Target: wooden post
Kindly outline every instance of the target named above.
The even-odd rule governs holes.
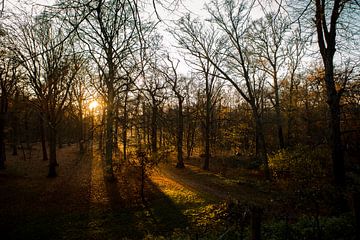
[[[253,206],[251,209],[251,239],[254,240],[261,240],[261,224],[263,211],[260,207],[256,206]]]

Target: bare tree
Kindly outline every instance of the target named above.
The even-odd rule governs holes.
[[[262,108],[264,93],[264,76],[258,74],[256,68],[256,60],[251,50],[252,41],[245,37],[246,33],[249,29],[248,27],[251,21],[250,16],[253,4],[253,2],[241,1],[235,0],[227,1],[223,4],[216,0],[214,0],[206,7],[211,16],[210,22],[217,26],[220,36],[221,43],[220,47],[220,51],[223,60],[218,63],[214,61],[212,56],[204,51],[201,56],[208,58],[219,73],[219,77],[231,83],[244,100],[250,105],[255,124],[256,140],[256,155],[258,159],[264,166],[266,178],[270,179],[270,173],[268,167],[267,153],[264,134],[263,131]],[[195,36],[199,34],[192,31],[191,35]]]
[[[183,106],[185,98],[186,91],[189,83],[185,77],[178,76],[177,70],[179,62],[178,59],[176,62],[167,55],[166,67],[161,71],[172,90],[177,100],[177,140],[177,163],[176,168],[184,168],[183,149],[184,125],[184,119]]]
[[[208,28],[197,20],[191,19],[189,14],[184,17],[177,23],[179,27],[178,31],[172,31],[172,33],[177,40],[180,46],[191,56],[185,60],[193,67],[196,72],[201,74],[201,79],[205,80],[205,121],[204,125],[205,129],[204,134],[205,146],[205,150],[204,154],[205,156],[203,168],[209,170],[210,150],[211,115],[214,104],[213,103],[216,99],[218,95],[218,88],[216,88],[215,80],[217,79],[218,68],[216,66],[220,65],[221,60],[218,53],[222,48],[221,45],[221,39],[218,38],[218,35],[214,28]]]
[[[18,68],[19,64],[15,56],[9,51],[1,46],[0,51],[1,56],[0,57],[0,97],[0,169],[5,169],[6,154],[5,143],[5,132],[4,132],[7,121],[9,118],[8,110],[9,106],[9,101],[11,97],[14,93],[16,89],[17,82],[19,78]],[[6,36],[0,36],[1,40]],[[2,45],[4,41],[0,41]]]
[[[345,186],[345,172],[344,155],[341,136],[341,118],[340,120],[341,110],[340,101],[346,86],[348,78],[343,78],[344,81],[338,81],[335,77],[335,69],[334,60],[336,49],[338,45],[338,40],[337,35],[339,34],[341,22],[341,17],[349,17],[349,10],[351,13],[355,12],[359,13],[360,7],[359,3],[355,0],[336,0],[332,1],[320,0],[316,0],[311,2],[315,10],[315,14],[314,19],[318,44],[325,71],[325,82],[327,97],[327,101],[330,111],[330,144],[332,151],[333,173],[335,184],[341,186]],[[346,21],[350,21],[347,18]]]
[[[18,28],[13,28],[10,40],[12,44],[11,48],[18,57],[21,64],[25,70],[28,83],[37,98],[33,103],[45,117],[49,132],[49,146],[50,152],[48,177],[56,177],[56,166],[58,165],[56,155],[57,127],[61,120],[61,116],[64,109],[68,103],[68,99],[72,82],[80,66],[78,57],[66,48],[70,45],[63,41],[64,32],[50,19],[44,14],[34,19],[30,17],[22,21],[18,20],[17,24],[13,24]]]
[[[158,66],[155,59],[151,68],[146,72],[148,72],[145,78],[145,80],[140,87],[144,97],[146,98],[151,109],[150,125],[151,147],[151,153],[158,153],[158,138],[159,116],[159,111],[163,103],[166,98],[166,83],[165,79],[161,75],[161,73],[153,66]]]
[[[287,117],[287,145],[292,145],[293,136],[294,116],[295,106],[294,99],[295,101],[294,93],[295,95],[295,90],[300,83],[300,81],[298,78],[298,71],[301,65],[301,60],[303,59],[306,47],[307,42],[302,36],[301,27],[295,27],[292,31],[290,36],[287,40],[287,46],[285,52],[287,60],[286,59],[287,68],[286,81],[288,84],[288,88],[286,89],[287,95],[287,107],[286,111]]]
[[[96,87],[106,102],[105,152],[106,172],[107,177],[110,181],[114,178],[112,165],[114,144],[113,140],[114,136],[114,130],[116,103],[116,99],[121,89],[125,86],[129,68],[134,68],[130,59],[134,59],[135,52],[143,48],[138,42],[140,37],[141,30],[139,26],[140,22],[137,3],[136,1],[120,0],[112,0],[110,1],[103,1],[91,2],[88,4],[81,4],[82,8],[76,8],[76,5],[72,8],[76,13],[70,13],[74,21],[73,25],[78,25],[77,21],[84,20],[77,29],[79,38],[87,45],[88,52],[99,73]],[[85,17],[79,20],[77,14]]]
[[[248,29],[250,30],[248,36],[253,43],[253,52],[259,59],[259,68],[267,74],[272,80],[270,85],[272,89],[271,95],[272,95],[271,101],[274,107],[276,115],[276,120],[278,140],[279,148],[281,149],[285,147],[283,130],[282,109],[280,101],[280,88],[281,90],[280,82],[286,76],[281,76],[281,72],[285,72],[284,65],[286,60],[285,49],[285,43],[286,45],[285,37],[290,25],[288,20],[281,15],[277,14],[277,12],[266,13],[265,17],[259,19],[253,22],[253,25]]]

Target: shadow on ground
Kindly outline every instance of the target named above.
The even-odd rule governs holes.
[[[116,173],[116,180],[113,182],[109,182],[104,178],[107,200],[105,205],[98,207],[95,213],[90,209],[87,239],[141,239],[152,236],[155,237],[170,237],[175,231],[183,231],[188,225],[187,219],[173,202],[152,182],[148,179],[146,182],[145,194],[146,198],[146,202],[142,203],[140,199],[140,168],[133,166],[122,166]],[[94,206],[89,207],[94,209]]]
[[[140,172],[138,168],[131,166],[120,167],[116,174],[116,182],[105,182],[103,176],[96,178],[96,184],[92,176],[94,169],[96,174],[102,174],[102,165],[94,162],[97,153],[89,151],[82,159],[77,153],[77,147],[74,146],[59,154],[59,160],[58,177],[54,179],[46,179],[47,162],[36,159],[26,160],[9,158],[8,169],[1,173],[0,178],[0,239],[140,239],[150,236],[171,236],[173,232],[187,227],[187,219],[172,201],[154,184],[148,179],[145,190],[147,201],[144,205],[140,200],[139,192],[140,180]],[[95,197],[98,201],[93,201],[92,195],[100,195]],[[94,193],[92,184],[97,186]]]

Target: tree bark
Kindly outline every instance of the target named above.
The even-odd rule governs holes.
[[[158,110],[155,102],[153,102],[152,110],[151,127],[151,149],[153,153],[156,153],[157,151],[157,113],[158,115],[157,110]]]
[[[5,115],[2,111],[0,114],[0,170],[5,169],[6,154],[5,150],[4,135],[5,116]]]
[[[265,138],[263,131],[263,123],[260,115],[255,107],[253,107],[253,116],[255,123],[255,129],[256,149],[256,157],[264,166],[264,170],[265,178],[270,181],[271,177],[271,176],[268,163],[267,151],[266,147]]]
[[[275,99],[275,108],[276,116],[277,132],[279,144],[279,148],[282,149],[284,148],[284,142],[283,131],[282,122],[281,111],[279,93],[279,88],[278,84],[277,75],[274,76],[274,81]]]
[[[81,155],[84,154],[85,151],[84,146],[84,127],[83,114],[82,107],[83,109],[82,101],[79,101],[79,133],[79,151]]]
[[[40,113],[39,121],[40,125],[40,133],[41,141],[42,151],[43,161],[48,161],[48,157],[46,145],[46,136],[45,131],[44,118],[44,114],[42,113]]]
[[[316,28],[319,48],[322,57],[325,70],[325,81],[327,96],[327,102],[330,112],[330,146],[332,150],[333,174],[335,186],[345,186],[345,176],[344,155],[342,147],[341,135],[340,112],[340,103],[341,93],[336,90],[334,75],[334,64],[333,62],[336,49],[336,44],[337,22],[344,7],[347,1],[335,0],[331,11],[329,29],[325,19],[326,15],[325,10],[326,10],[325,1],[317,0],[315,2],[316,9],[315,18]]]
[[[6,93],[3,88],[2,91],[3,89],[2,95],[0,99],[0,170],[5,169],[6,153],[5,142],[5,131],[4,133],[6,121],[6,116],[8,105],[8,103],[6,97]]]
[[[262,215],[262,209],[258,207],[254,206],[251,210],[251,239],[254,240],[261,240],[261,233]]]
[[[48,177],[50,178],[55,177],[57,176],[56,169],[57,164],[56,153],[56,139],[57,137],[56,130],[55,126],[51,125],[49,127],[49,150],[50,154],[49,159],[49,168]]]
[[[126,89],[125,98],[124,107],[123,124],[122,134],[123,150],[123,159],[125,163],[127,160],[127,136],[128,118],[128,109],[127,105],[128,101],[128,92]]]
[[[178,96],[178,123],[177,150],[177,159],[178,161],[176,167],[179,168],[183,168],[185,167],[183,157],[183,138],[184,126],[183,107],[183,101],[182,97]]]
[[[105,154],[105,166],[106,178],[109,182],[110,181],[114,180],[113,169],[113,158],[112,160],[113,152],[113,132],[114,116],[114,112],[113,114],[114,109],[113,104],[114,106],[113,100],[114,98],[112,92],[111,94],[110,92],[107,106],[106,119],[106,133]]]

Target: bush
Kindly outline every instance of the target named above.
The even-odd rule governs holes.
[[[315,218],[306,216],[307,217],[303,217],[293,224],[287,223],[284,221],[279,221],[273,222],[269,224],[265,224],[263,228],[263,233],[264,239],[273,240],[280,240],[285,239],[290,240],[304,240],[302,239],[310,240],[314,239],[315,240],[319,239],[326,240],[336,240],[355,239],[355,229],[353,219],[350,213],[336,217],[320,217],[320,230],[316,228],[316,222]]]
[[[327,171],[327,167],[326,164],[328,159],[330,159],[329,152],[327,148],[323,147],[312,148],[308,146],[298,145],[293,148],[285,149],[280,150],[274,154],[268,156],[269,162],[269,166],[274,178],[279,178],[283,177],[292,176],[297,178],[301,178],[312,179],[315,177],[323,177]]]

